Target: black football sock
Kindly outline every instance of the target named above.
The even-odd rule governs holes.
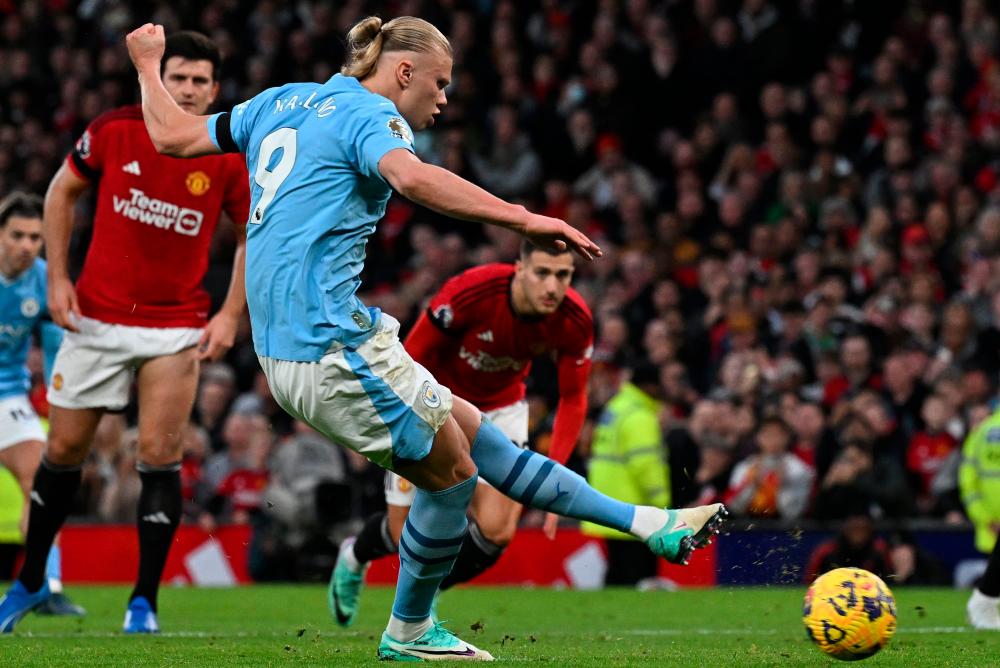
[[[55,537],[70,511],[81,480],[81,465],[65,466],[54,464],[43,457],[35,476],[31,496],[28,530],[25,545],[25,560],[18,579],[30,593],[38,591],[44,583],[47,558]]]
[[[148,600],[153,610],[157,610],[157,596],[161,577],[173,539],[182,514],[182,500],[180,467],[179,463],[158,467],[141,463],[137,465],[142,485],[138,506],[137,522],[140,554],[137,580],[129,601],[141,596]]]
[[[987,567],[978,584],[978,588],[981,593],[990,597],[1000,597],[1000,540],[998,540],[990,556]]]
[[[462,545],[457,559],[451,571],[441,583],[439,589],[443,591],[453,586],[473,579],[495,564],[506,548],[487,539],[474,521],[470,521],[468,531]]]
[[[367,519],[363,528],[356,538],[353,548],[355,558],[362,565],[370,562],[378,558],[396,553],[398,548],[392,539],[388,524],[388,517],[386,513],[381,512],[372,515]]]

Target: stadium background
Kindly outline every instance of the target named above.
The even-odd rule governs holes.
[[[575,283],[594,311],[597,330],[590,416],[596,416],[630,366],[647,359],[661,367],[665,456],[671,461],[674,504],[731,498],[740,486],[733,469],[758,454],[755,436],[760,419],[777,415],[787,423],[789,453],[809,465],[815,477],[805,506],[778,509],[779,479],[737,514],[759,529],[728,538],[744,554],[734,570],[750,573],[761,558],[780,559],[782,577],[801,580],[811,548],[850,517],[871,516],[886,539],[874,545],[890,573],[903,551],[917,558],[914,582],[951,581],[957,563],[975,554],[956,486],[960,443],[995,406],[1000,360],[1000,163],[1000,69],[996,7],[983,1],[851,3],[771,0],[468,2],[158,2],[0,0],[0,193],[20,188],[41,194],[74,140],[96,114],[137,99],[123,34],[146,20],[206,32],[221,46],[225,61],[217,110],[228,108],[268,86],[291,80],[323,80],[340,68],[345,30],[364,14],[416,14],[437,24],[452,41],[456,62],[449,104],[435,130],[418,136],[417,153],[509,199],[566,219],[600,241],[606,257],[578,267]],[[382,501],[381,473],[291,422],[271,400],[252,351],[248,321],[224,363],[205,366],[185,457],[186,533],[237,523],[237,548],[249,543],[245,573],[259,579],[318,578],[331,563],[332,546]],[[518,239],[495,230],[447,220],[395,197],[370,243],[363,298],[409,324],[442,281],[470,264],[514,260]],[[138,491],[131,414],[101,430],[71,523],[131,523]],[[217,483],[241,467],[258,470],[272,481],[259,506],[206,514]],[[533,447],[545,451],[556,394],[551,367],[537,363],[529,386]],[[233,235],[223,231],[216,241],[207,285],[218,303],[228,280]],[[84,256],[91,211],[81,206],[73,248],[77,269]],[[586,470],[592,419],[570,464]],[[283,487],[299,505],[271,507],[272,490]],[[723,539],[716,570],[733,573]],[[45,410],[37,354],[35,400]],[[67,579],[74,580],[72,549],[67,545]]]

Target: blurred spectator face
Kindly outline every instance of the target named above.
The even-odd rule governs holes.
[[[818,280],[821,268],[821,259],[818,252],[811,250],[807,250],[798,254],[794,261],[794,267],[796,279],[799,285],[806,288],[816,285]]]
[[[987,253],[1000,249],[1000,209],[991,207],[982,213],[977,223],[977,231],[981,246],[980,251]]]
[[[738,33],[735,25],[730,18],[722,17],[715,20],[712,25],[711,34],[712,41],[717,48],[722,49],[727,49],[731,47],[735,44]]]
[[[904,355],[894,355],[886,359],[883,368],[883,381],[887,389],[891,392],[907,392],[912,386],[915,379],[908,361]]]
[[[580,109],[573,112],[570,117],[568,123],[568,132],[572,141],[576,145],[578,150],[582,147],[590,145],[593,141],[595,137],[593,119],[591,115],[588,111]]]
[[[515,302],[524,315],[548,315],[556,311],[562,302],[570,285],[574,271],[573,254],[568,252],[552,255],[543,251],[535,250],[520,258],[516,263],[513,289]]]
[[[720,221],[724,227],[732,229],[738,228],[742,226],[745,211],[744,204],[741,196],[734,192],[729,192],[723,196],[719,206],[719,217]]]
[[[854,516],[846,519],[843,526],[841,533],[847,545],[856,550],[860,550],[866,546],[871,542],[873,534],[873,525],[870,518],[863,516]]]
[[[857,374],[868,373],[870,369],[871,357],[870,347],[867,340],[863,337],[857,336],[851,336],[844,341],[841,352],[841,362],[846,372],[850,374]]]
[[[973,331],[974,325],[971,310],[964,303],[953,303],[946,308],[943,318],[941,336],[942,344],[954,352],[959,352],[966,346]]]
[[[717,124],[724,125],[738,120],[738,105],[736,96],[730,93],[721,93],[713,99],[712,116]]]
[[[660,313],[664,313],[670,310],[678,308],[681,303],[681,295],[679,287],[675,282],[668,280],[661,280],[656,283],[654,287],[652,297],[654,308]]]
[[[767,456],[776,456],[782,454],[786,451],[788,443],[788,433],[782,425],[774,421],[768,421],[758,429],[756,437],[756,443],[762,455]]]
[[[629,289],[634,291],[643,288],[652,280],[653,274],[653,268],[649,254],[636,250],[629,250],[622,254],[621,262],[620,266],[623,277]]]
[[[760,109],[765,118],[769,120],[777,120],[784,116],[787,110],[787,102],[784,87],[778,83],[770,83],[765,86],[762,91],[760,97]]]
[[[689,430],[696,441],[703,440],[707,434],[722,427],[722,416],[717,403],[709,400],[703,400],[696,403],[692,411],[688,424]]]
[[[902,247],[903,259],[908,263],[912,265],[921,266],[925,265],[931,258],[932,252],[930,245],[930,239],[925,228],[921,225],[914,224],[905,229],[902,236]]]
[[[497,109],[494,118],[494,139],[497,144],[503,146],[509,145],[513,141],[517,134],[517,121],[516,114],[510,107],[502,107]]]
[[[943,430],[952,416],[951,407],[941,397],[934,395],[930,395],[924,402],[921,413],[921,417],[925,423],[929,431],[934,432],[939,432]]]
[[[910,160],[912,156],[909,143],[905,137],[891,137],[885,142],[884,155],[885,165],[891,169],[898,169],[904,167]]]
[[[966,371],[963,375],[964,404],[976,404],[986,402],[992,397],[994,391],[989,378],[985,371],[981,369],[971,369]]]
[[[600,136],[597,141],[596,148],[599,164],[603,170],[608,171],[616,170],[622,167],[625,161],[620,138],[612,134],[605,134]]]
[[[220,84],[214,79],[212,62],[205,60],[188,60],[177,55],[168,59],[164,66],[162,78],[165,87],[175,102],[189,114],[204,115],[218,94]]]
[[[686,401],[691,390],[688,384],[687,373],[685,367],[679,362],[669,362],[662,367],[660,377],[666,398],[671,401]]]
[[[817,404],[811,403],[802,403],[796,412],[792,424],[794,430],[798,438],[802,441],[812,443],[817,443],[820,439],[825,428],[825,418],[822,410]]]
[[[198,391],[197,404],[198,410],[201,415],[212,420],[222,415],[228,406],[233,394],[233,388],[229,383],[213,380],[206,380],[201,383]]]
[[[628,328],[624,319],[616,316],[605,319],[601,328],[601,335],[600,340],[603,345],[614,351],[619,351],[628,339]]]
[[[835,130],[833,125],[829,118],[821,115],[814,118],[811,125],[810,136],[812,141],[816,146],[829,147],[833,145],[835,141]]]
[[[755,257],[760,258],[768,258],[773,257],[774,249],[774,236],[772,227],[765,225],[757,225],[752,229],[749,246],[750,253]]]

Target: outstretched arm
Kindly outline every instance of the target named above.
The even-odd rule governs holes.
[[[147,23],[129,34],[126,39],[129,54],[137,71],[141,91],[143,115],[149,136],[158,152],[176,157],[196,157],[202,155],[220,153],[209,135],[207,120],[209,116],[197,116],[189,114],[179,107],[163,85],[160,74],[161,62],[165,47],[164,26]]]
[[[560,220],[531,213],[522,206],[509,203],[492,195],[483,189],[445,169],[423,162],[406,149],[395,149],[386,153],[379,162],[378,170],[394,189],[405,197],[428,208],[451,217],[508,228],[525,236],[540,247],[563,250],[567,247],[589,260],[601,255],[601,249],[582,233]]]

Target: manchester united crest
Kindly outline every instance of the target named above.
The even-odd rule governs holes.
[[[211,180],[205,172],[199,170],[188,174],[186,181],[186,186],[189,192],[195,196],[200,196],[205,194],[209,189],[211,185]]]

